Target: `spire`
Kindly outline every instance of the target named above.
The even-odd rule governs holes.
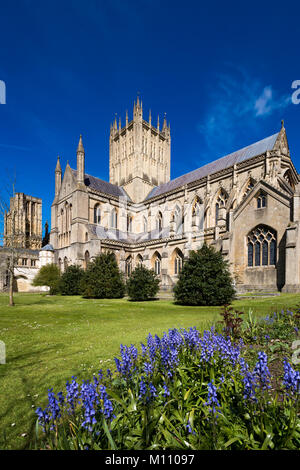
[[[57,160],[57,162],[55,170],[56,173],[61,173],[62,171],[60,163],[60,158],[58,155]]]
[[[119,117],[119,133],[121,130],[121,117]]]
[[[163,126],[162,130],[164,131],[167,127],[166,114],[167,113],[164,113],[164,117]]]
[[[159,116],[159,115],[158,113],[157,124],[157,129],[159,133],[160,130]]]
[[[151,128],[152,117],[151,114],[151,108],[149,111],[149,124]]]
[[[77,183],[81,185],[84,185],[85,170],[85,153],[82,140],[82,135],[80,135],[79,144],[78,143],[77,154]]]
[[[55,197],[57,197],[59,193],[61,187],[62,177],[62,171],[60,163],[59,157],[58,155],[55,171]]]
[[[284,129],[284,121],[282,118],[281,123],[281,129]]]
[[[126,128],[128,125],[128,110],[126,110]]]
[[[80,152],[85,153],[82,140],[82,135],[80,134],[79,142],[78,144],[77,153]]]

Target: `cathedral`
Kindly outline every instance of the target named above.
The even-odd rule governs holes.
[[[174,179],[170,180],[171,146],[170,126],[165,117],[161,127],[159,121],[154,126],[150,113],[148,121],[144,120],[142,103],[139,98],[134,104],[132,121],[128,119],[127,112],[125,126],[115,120],[110,129],[109,142],[109,183],[85,172],[89,157],[85,153],[81,135],[78,144],[76,169],[71,168],[68,162],[63,174],[59,158],[55,170],[55,197],[52,205],[50,243],[54,250],[54,259],[63,272],[69,264],[78,264],[85,268],[89,262],[102,251],[113,251],[125,276],[129,276],[132,270],[141,263],[154,270],[161,280],[161,289],[171,289],[176,282],[182,266],[190,251],[197,249],[204,243],[214,246],[228,262],[237,291],[273,291],[300,292],[300,233],[299,229],[300,213],[300,192],[299,177],[291,158],[283,121],[279,132]]]

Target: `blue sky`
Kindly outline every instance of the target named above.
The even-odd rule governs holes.
[[[286,1],[278,6],[273,2],[220,2],[135,0],[66,0],[56,1],[12,0],[1,4],[0,59],[0,79],[6,83],[6,105],[0,105],[0,130],[1,188],[6,184],[11,174],[16,171],[17,191],[43,198],[43,223],[50,218],[50,209],[54,194],[54,170],[58,153],[64,168],[68,160],[72,168],[76,166],[76,150],[80,132],[86,149],[86,172],[108,181],[108,142],[110,125],[116,114],[124,121],[126,109],[132,114],[133,102],[140,91],[146,118],[150,108],[155,124],[159,112],[161,123],[165,112],[171,124],[171,178],[176,177],[231,152],[277,132],[284,118],[293,161],[300,173],[300,147],[299,132],[300,106],[292,103],[292,81],[300,80],[299,45],[300,3]]]

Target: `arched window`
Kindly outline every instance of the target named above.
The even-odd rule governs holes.
[[[267,203],[267,197],[265,193],[261,191],[260,191],[257,196],[257,208],[262,208],[266,207]]]
[[[143,258],[139,253],[136,258],[136,266],[141,266],[143,263]]]
[[[113,228],[117,229],[118,223],[118,214],[116,209],[114,208],[113,207],[111,214],[111,228]]]
[[[94,207],[94,223],[96,224],[100,224],[101,220],[101,211],[100,204],[96,204]]]
[[[85,235],[85,242],[88,242],[88,232],[86,232]]]
[[[127,215],[127,232],[132,232],[132,225],[133,217],[131,215]]]
[[[65,272],[68,267],[68,260],[66,256],[64,259],[64,270]]]
[[[249,267],[257,266],[261,266],[276,265],[276,255],[277,247],[276,234],[274,230],[266,226],[260,225],[250,232],[247,237],[248,263]]]
[[[58,258],[58,266],[61,272],[62,268],[62,262],[61,258]]]
[[[159,253],[157,252],[154,253],[152,260],[152,265],[156,275],[160,275],[161,273],[161,257]]]
[[[225,207],[227,203],[228,197],[225,191],[222,189],[220,192],[216,201],[215,210],[215,218],[216,224],[217,224],[219,217],[219,209]]]
[[[125,273],[127,277],[131,277],[130,276],[132,272],[132,257],[130,256],[128,256],[125,262]]]
[[[156,219],[156,229],[160,232],[162,231],[163,225],[163,220],[162,213],[160,212],[158,212]]]
[[[71,229],[72,219],[72,204],[70,204],[69,207],[69,230]]]
[[[175,275],[177,275],[181,272],[183,265],[183,257],[184,259],[182,252],[178,249],[176,249],[174,254],[173,261],[173,270]]]

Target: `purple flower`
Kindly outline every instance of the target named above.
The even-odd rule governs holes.
[[[257,383],[263,391],[269,388],[270,388],[270,372],[267,364],[268,360],[267,355],[263,352],[259,352],[258,355],[258,360],[253,371],[254,376],[256,377]]]
[[[300,375],[299,371],[295,371],[292,367],[287,361],[285,358],[284,363],[284,371],[283,384],[285,388],[288,397],[289,396],[294,396],[300,393]]]
[[[217,389],[212,380],[209,384],[208,382],[208,399],[205,403],[206,406],[210,405],[210,411],[213,415],[217,415],[218,412],[219,414],[220,404],[217,397]]]

